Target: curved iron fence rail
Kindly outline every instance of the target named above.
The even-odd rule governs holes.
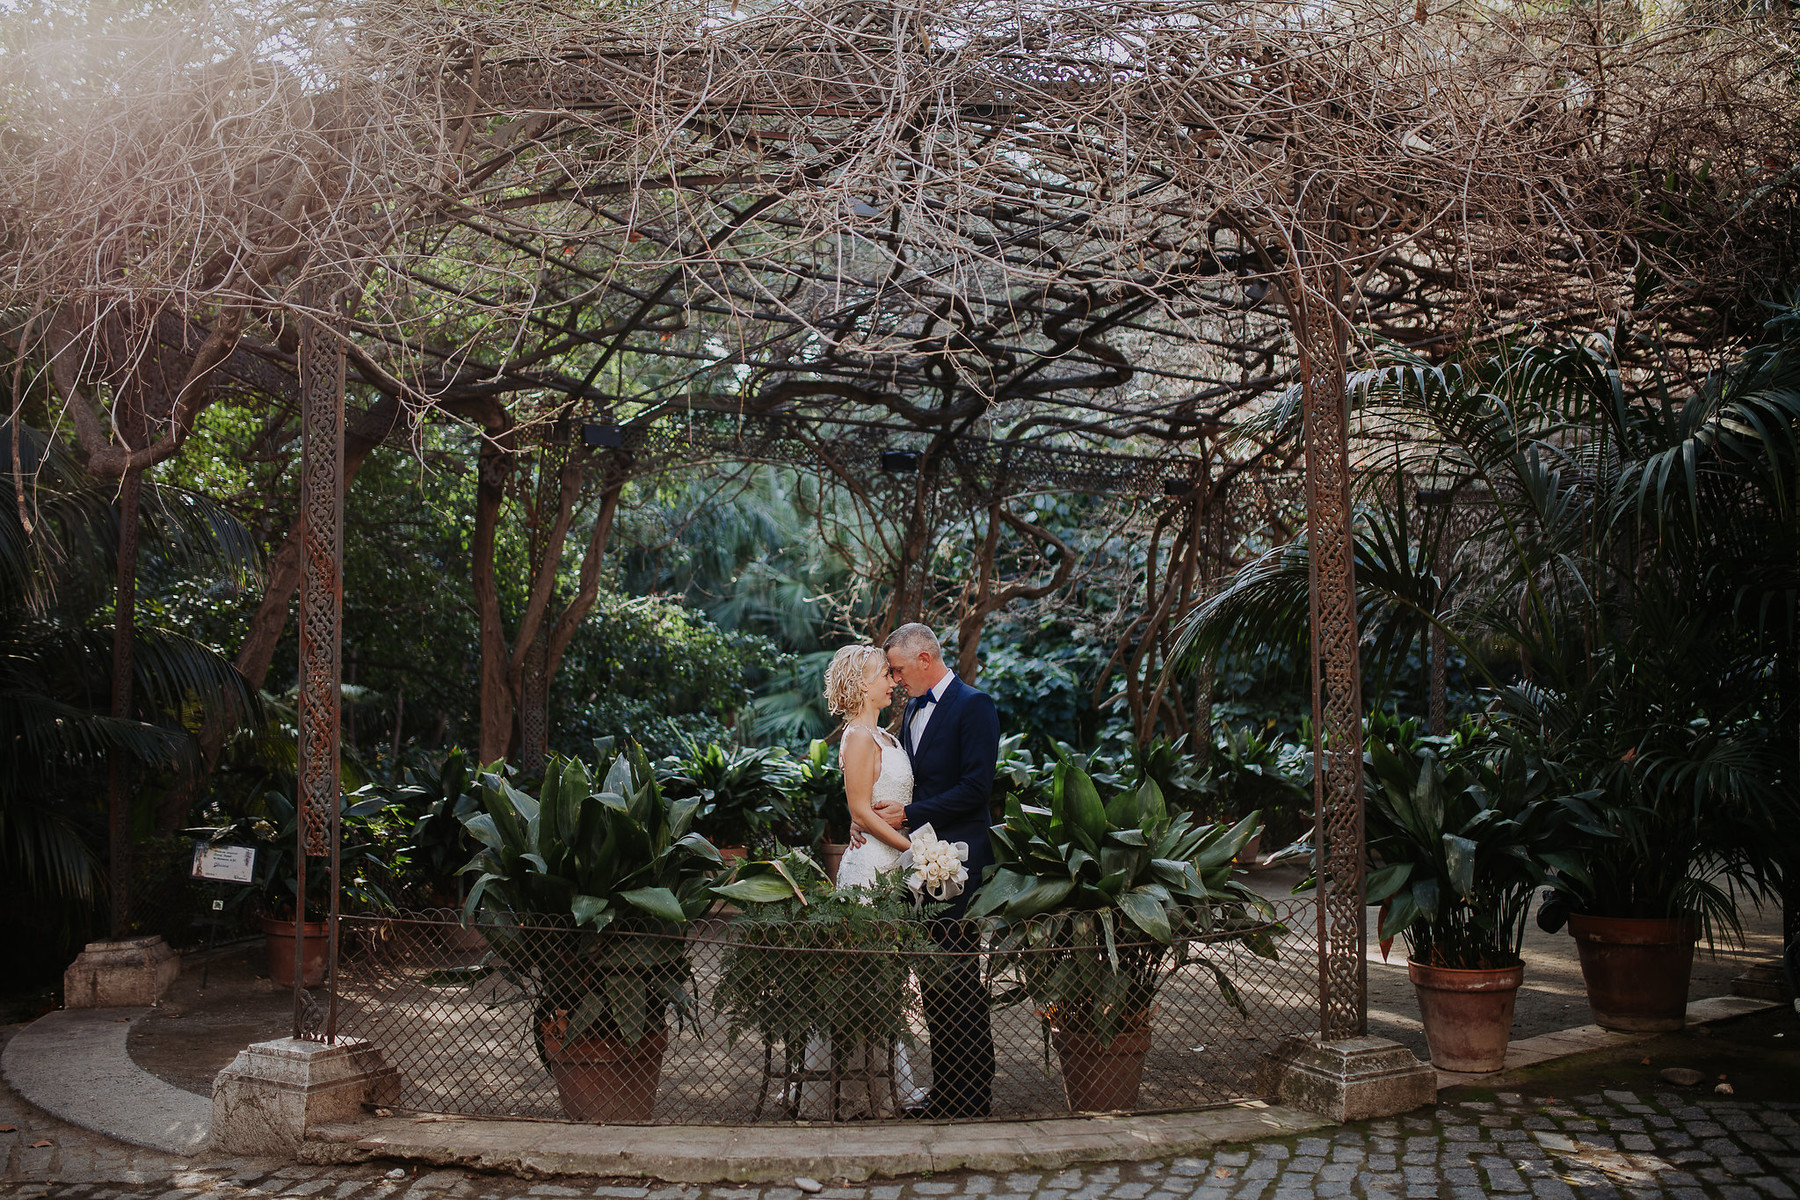
[[[1128,977],[1160,954],[1141,1079],[1134,1097],[1089,1105],[1136,1112],[1190,1109],[1261,1095],[1264,1058],[1286,1035],[1314,1030],[1318,1020],[1318,968],[1313,900],[1277,901],[1275,922],[1195,936],[1168,953],[1155,944],[1100,937],[1079,950],[1064,944],[998,953],[985,935],[972,951],[943,951],[918,922],[868,922],[846,931],[806,922],[752,922],[720,914],[688,925],[683,936],[629,931],[596,938],[551,919],[515,926],[464,927],[450,911],[341,917],[340,1033],[374,1041],[403,1079],[399,1108],[453,1114],[696,1125],[887,1118],[929,1089],[933,1065],[920,991],[947,970],[978,968],[989,995],[995,1060],[990,1117],[1017,1119],[1070,1113],[1067,1035],[1049,1033],[1050,1020],[1087,1029],[1087,1050],[1128,1049],[1145,994]],[[1115,1001],[1076,1002],[1096,984]],[[576,1070],[556,1060],[615,1059]],[[1047,986],[1058,989],[1063,1006],[1041,999]],[[623,1101],[598,1094],[608,1088],[629,1093]],[[1023,994],[1028,975],[1039,995]]]

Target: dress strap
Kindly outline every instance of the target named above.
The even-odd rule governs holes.
[[[865,729],[871,734],[878,745],[893,748],[898,748],[900,744],[890,732],[877,726],[850,725],[846,727],[846,731],[853,729]]]

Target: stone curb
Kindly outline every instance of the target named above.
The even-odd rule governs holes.
[[[1215,1145],[1303,1133],[1335,1124],[1314,1114],[1253,1101],[1200,1112],[1149,1116],[1065,1118],[1012,1122],[870,1124],[771,1128],[602,1126],[496,1120],[393,1117],[313,1128],[300,1154],[304,1162],[339,1162],[378,1158],[509,1172],[530,1178],[566,1175],[647,1177],[675,1182],[790,1182],[799,1176],[856,1182],[871,1178],[963,1169],[990,1171],[1055,1170],[1079,1163],[1171,1158]]]
[[[130,1026],[151,1011],[147,1008],[93,1008],[57,1010],[20,1029],[7,1044],[0,1065],[6,1081],[24,1100],[62,1120],[124,1142],[180,1156],[192,1156],[206,1147],[211,1115],[211,1100],[176,1087],[140,1068],[128,1055]]]
[[[846,1180],[952,1170],[1053,1170],[1080,1163],[1148,1160],[1189,1154],[1211,1145],[1295,1134],[1334,1124],[1313,1114],[1252,1101],[1202,1112],[1134,1117],[1074,1117],[1003,1123],[748,1127],[600,1126],[425,1116],[377,1118],[314,1128],[299,1153],[303,1162],[341,1162],[383,1158],[508,1171],[531,1178],[562,1174],[652,1177],[677,1182],[781,1182],[799,1176]],[[0,1073],[24,1100],[72,1124],[117,1140],[177,1155],[192,1156],[206,1147],[212,1102],[159,1080],[129,1059],[129,1027],[149,1009],[64,1010],[47,1015],[14,1034],[0,1059]],[[1439,1087],[1492,1086],[1521,1069],[1566,1056],[1636,1044],[1656,1035],[1614,1033],[1590,1025],[1520,1040],[1510,1046],[1505,1071],[1490,1076],[1437,1072]],[[1689,1025],[1721,1021],[1777,1006],[1753,998],[1726,996],[1692,1002],[1688,1010]]]

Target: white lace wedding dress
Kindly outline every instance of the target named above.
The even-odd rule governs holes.
[[[903,852],[870,835],[862,844],[847,851],[841,860],[837,878],[838,891],[872,886],[879,875],[893,869]],[[874,733],[881,750],[881,768],[873,787],[872,804],[893,803],[904,805],[910,802],[913,788],[913,775],[910,761],[903,748],[886,730],[875,729]]]
[[[923,1102],[927,1093],[914,1080],[905,1043],[893,1046],[894,1086],[891,1093],[885,1085],[885,1049],[859,1045],[839,1063],[839,1119],[861,1115],[876,1116],[890,1115],[894,1097],[903,1107]],[[862,844],[847,851],[840,863],[836,884],[838,892],[873,886],[880,875],[894,870],[902,851],[870,836]],[[873,788],[872,802],[910,803],[914,778],[909,758],[896,740],[885,730],[874,730],[881,753],[881,768]],[[831,1085],[824,1077],[796,1085],[799,1093],[793,1102],[800,1116],[815,1119],[831,1119]],[[828,1040],[815,1035],[809,1042],[805,1058],[806,1071],[829,1077],[832,1056]],[[872,1067],[881,1078],[871,1104],[866,1072]],[[865,1061],[872,1053],[875,1063]]]

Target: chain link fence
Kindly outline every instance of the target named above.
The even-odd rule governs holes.
[[[429,1113],[699,1125],[893,1118],[930,1095],[935,1115],[1016,1119],[1098,1110],[1147,1112],[1189,1109],[1260,1095],[1264,1058],[1286,1035],[1316,1029],[1318,974],[1312,900],[1288,900],[1268,916],[1216,923],[1212,932],[1164,947],[1092,918],[1045,919],[999,943],[990,929],[959,921],[767,921],[723,910],[674,932],[649,929],[580,930],[555,918],[469,927],[448,910],[342,918],[339,1033],[375,1042],[404,1080],[398,1106]]]

